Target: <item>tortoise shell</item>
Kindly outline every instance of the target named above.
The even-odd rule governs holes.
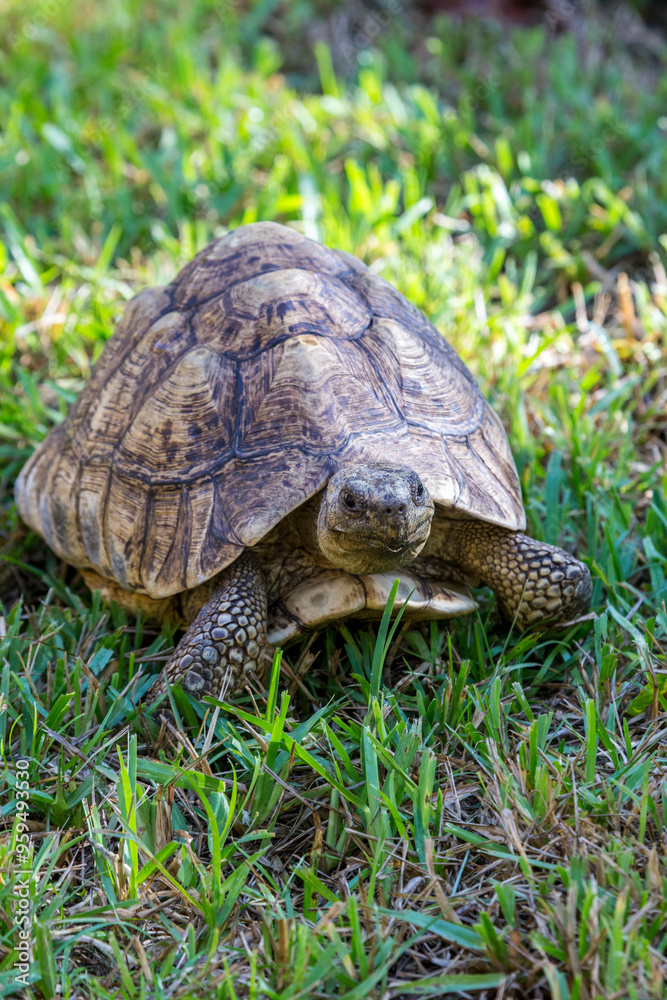
[[[131,301],[68,416],[38,448],[17,479],[16,496],[21,516],[69,563],[118,582],[122,588],[160,599],[200,585],[232,562],[244,548],[258,542],[289,513],[322,489],[339,467],[354,463],[398,461],[420,474],[437,505],[509,528],[524,529],[525,521],[518,478],[503,427],[457,354],[425,317],[398,292],[351,255],[326,248],[286,227],[266,222],[241,227],[201,251],[167,287],[143,291]]]

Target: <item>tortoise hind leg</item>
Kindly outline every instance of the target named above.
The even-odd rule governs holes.
[[[516,622],[520,629],[543,622],[567,621],[589,611],[592,589],[591,577],[587,566],[560,548],[535,540],[524,534],[477,521],[460,520],[454,523],[447,540],[447,558],[457,562],[472,582],[480,581],[495,591],[505,615]]]
[[[170,685],[180,683],[184,690],[199,698],[209,695],[217,698],[230,693],[242,686],[245,673],[258,671],[268,650],[266,638],[267,618],[267,601],[263,575],[254,557],[249,552],[245,552],[218,576],[209,600],[200,610],[183,636],[172,656],[165,666],[163,676],[155,692],[156,697],[165,689],[164,676]]]

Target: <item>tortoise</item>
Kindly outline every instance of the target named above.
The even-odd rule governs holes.
[[[577,617],[589,608],[592,581],[587,567],[564,550],[528,537],[519,481],[503,426],[458,355],[415,306],[351,254],[326,247],[272,221],[242,226],[204,248],[168,286],[141,291],[130,303],[65,421],[52,431],[23,468],[15,488],[20,515],[68,563],[79,568],[87,585],[131,610],[140,609],[157,621],[177,615],[189,623],[154,692],[176,682],[197,698],[231,692],[261,666],[271,647],[346,617],[379,617],[395,580],[400,580],[395,607],[405,606],[406,619],[438,619],[464,614],[477,607],[468,587],[488,584],[518,628]]]

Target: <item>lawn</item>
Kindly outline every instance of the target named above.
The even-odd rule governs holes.
[[[586,7],[574,32],[427,17],[402,4],[244,1],[0,0],[0,748],[0,992],[26,998],[215,998],[219,1000],[387,1000],[444,996],[578,1000],[664,997],[667,972],[667,155],[667,42],[644,34],[630,10],[602,18]],[[423,311],[464,358],[505,424],[520,474],[530,534],[578,553],[594,575],[593,615],[551,633],[509,633],[488,592],[478,592],[480,612],[445,627],[341,627],[286,649],[257,693],[242,693],[218,712],[177,695],[178,730],[166,734],[140,701],[175,644],[173,627],[158,629],[104,604],[17,519],[12,481],[36,444],[66,415],[130,297],[145,286],[166,283],[210,239],[255,220],[275,220],[360,257]],[[17,966],[21,914],[29,913],[34,955],[24,975]]]

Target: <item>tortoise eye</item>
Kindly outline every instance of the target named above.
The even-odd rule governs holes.
[[[349,492],[345,492],[342,496],[342,502],[346,509],[353,511],[357,509],[357,503],[356,499],[353,494]]]
[[[416,495],[421,498],[424,494],[424,487],[421,481],[418,481],[416,485]]]

